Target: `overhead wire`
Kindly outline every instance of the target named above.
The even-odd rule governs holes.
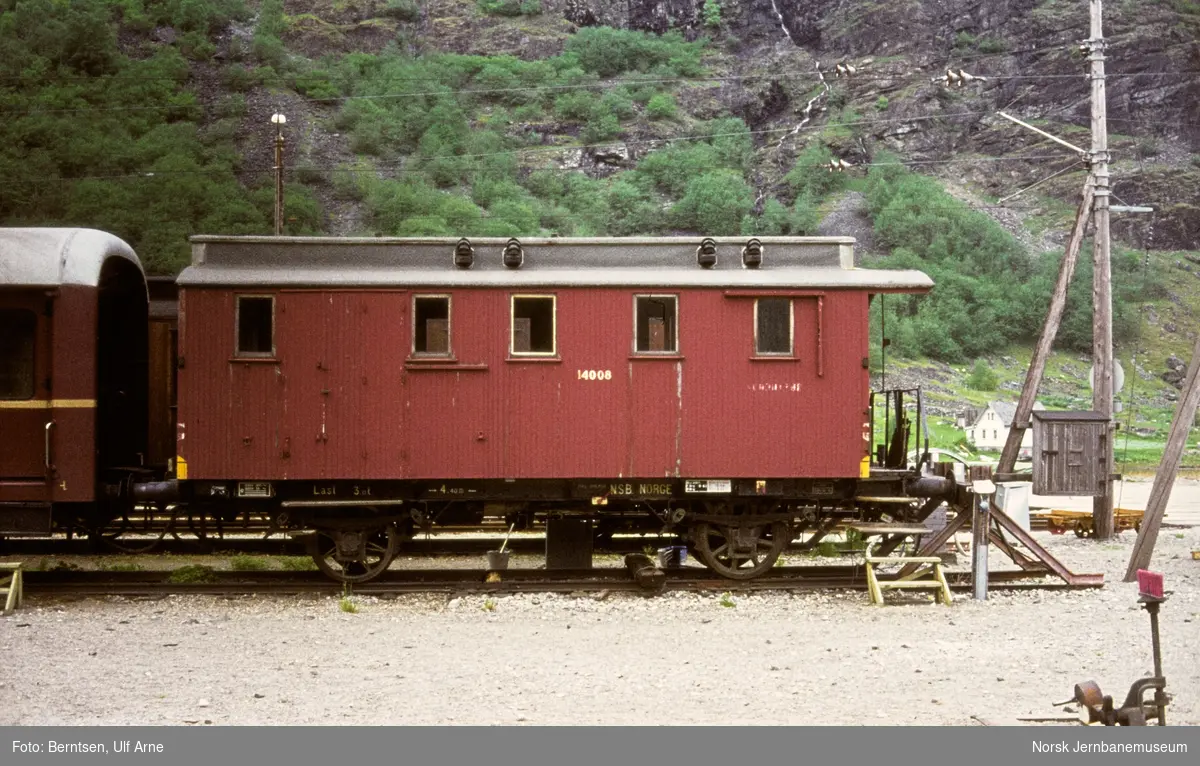
[[[306,103],[328,105],[364,101],[378,101],[411,98],[439,97],[492,96],[528,93],[607,89],[613,86],[613,79],[593,82],[557,85],[505,87],[501,88],[444,88],[428,90],[373,94],[362,94],[315,98],[301,98]],[[186,104],[170,104],[108,107],[98,106],[45,109],[0,109],[0,115],[56,115],[111,112],[180,110],[202,107],[200,102]],[[686,82],[725,82],[752,79],[796,79],[814,77],[814,73],[809,70],[803,72],[760,75],[684,78],[662,78],[627,81],[631,84],[656,84]],[[979,75],[984,81],[1055,80],[1087,80],[1086,74],[1074,73],[1070,74],[1015,74]],[[1108,80],[1136,77],[1154,77],[1200,75],[1200,70],[1175,70],[1158,72],[1117,72],[1106,74]],[[896,84],[895,76],[855,74],[855,81],[880,81]],[[913,82],[927,80],[923,73],[920,78],[914,78]],[[819,85],[821,81],[813,79],[813,86]]]

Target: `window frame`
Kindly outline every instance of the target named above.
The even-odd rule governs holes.
[[[755,298],[753,312],[753,357],[758,358],[789,359],[796,359],[795,346],[795,298],[788,296],[765,296]],[[759,318],[759,310],[760,304],[763,300],[780,301],[787,301],[788,307],[788,351],[761,351],[759,333],[760,329]]]
[[[412,310],[410,356],[417,359],[442,359],[453,358],[453,296],[448,293],[421,293],[412,295]],[[442,352],[418,351],[416,347],[417,343],[417,301],[429,299],[444,299],[446,306],[446,317],[447,327],[446,350]],[[426,345],[428,348],[428,337],[426,333]]]
[[[247,293],[245,294],[235,294],[234,349],[234,357],[240,359],[271,359],[276,358],[277,347],[276,342],[276,298],[275,294]],[[270,351],[246,351],[241,349],[241,311],[243,299],[265,299],[270,301],[271,310],[270,315]]]
[[[8,401],[12,402],[33,400],[37,394],[38,386],[38,368],[39,322],[37,312],[31,309],[18,307],[5,307],[5,311],[28,314],[32,319],[31,353],[29,362],[28,395],[24,396],[12,396],[0,395],[0,401]]]
[[[680,308],[680,297],[678,293],[633,293],[633,322],[632,353],[638,356],[678,356],[680,352],[679,324]],[[638,310],[639,300],[644,299],[663,299],[665,298],[673,299],[674,307],[672,319],[673,325],[673,348],[662,350],[643,350],[638,348],[639,318]]]
[[[511,293],[509,304],[509,316],[510,320],[508,349],[510,357],[523,359],[538,358],[557,358],[558,354],[557,339],[557,293]],[[549,300],[551,304],[551,351],[515,351],[515,304],[518,299],[528,299]]]

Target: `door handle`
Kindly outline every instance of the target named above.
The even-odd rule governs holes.
[[[45,467],[47,471],[53,471],[53,465],[51,459],[51,434],[55,423],[54,421],[50,421],[45,424]]]

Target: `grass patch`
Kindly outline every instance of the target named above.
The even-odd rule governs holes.
[[[240,571],[262,571],[269,568],[267,560],[260,557],[245,555],[236,555],[230,561],[231,570]]]
[[[134,562],[117,562],[103,565],[101,566],[105,571],[116,572],[130,572],[141,571],[143,568],[141,564]]]
[[[286,556],[278,559],[282,569],[286,571],[317,571],[316,563],[310,557],[304,556]]]
[[[489,597],[484,602],[481,608],[485,611],[490,612],[494,612],[498,603],[493,599]]]
[[[173,570],[168,578],[168,583],[177,584],[210,583],[216,582],[218,578],[212,567],[201,565],[188,565]]]
[[[720,597],[719,605],[725,608],[736,608],[736,602],[730,592],[726,592]]]
[[[342,597],[339,602],[339,610],[346,613],[354,614],[359,612],[359,606],[349,597]]]

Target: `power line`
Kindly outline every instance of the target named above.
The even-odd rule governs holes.
[[[817,78],[816,72],[810,70],[766,74],[638,79],[608,79],[594,82],[558,85],[524,86],[497,88],[443,88],[431,90],[376,94],[365,94],[303,99],[310,104],[336,104],[363,100],[372,101],[424,97],[494,96],[508,94],[608,89],[615,83],[628,84],[656,84],[702,82],[730,82],[765,79],[802,79]],[[20,116],[40,114],[66,114],[166,110],[203,107],[199,102],[188,104],[168,104],[143,106],[81,107],[53,109],[6,110],[0,113]],[[1066,74],[984,74],[979,76],[991,81],[1054,80],[1088,79],[1085,73]],[[1107,75],[1108,79],[1136,77],[1176,77],[1200,74],[1200,70],[1172,70],[1174,71],[1112,73]],[[851,81],[864,82],[880,81],[893,83],[897,80],[893,75],[856,73]],[[413,79],[417,82],[430,82],[429,79]],[[813,85],[821,84],[819,79],[813,79]],[[304,82],[303,77],[291,80]],[[912,78],[912,82],[920,82],[919,78]],[[189,97],[196,94],[184,93]]]

